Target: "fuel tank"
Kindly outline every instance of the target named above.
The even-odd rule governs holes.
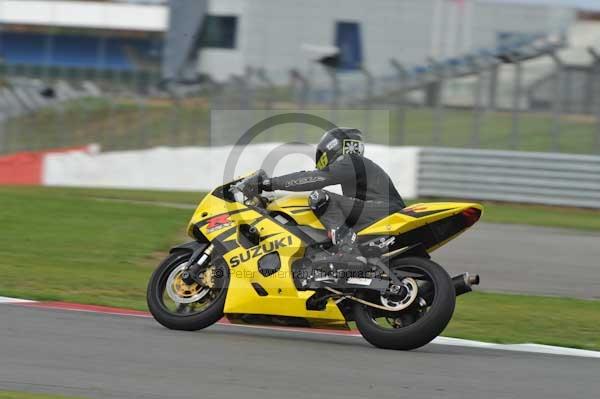
[[[275,212],[283,214],[292,219],[299,225],[308,226],[312,228],[323,230],[325,229],[317,217],[309,206],[309,200],[307,195],[287,195],[282,197],[281,197],[274,200],[268,205],[267,210],[271,212]]]

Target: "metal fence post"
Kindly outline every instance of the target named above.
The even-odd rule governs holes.
[[[594,137],[594,152],[600,154],[600,101],[596,100],[595,108],[596,112],[596,129]],[[595,72],[596,77],[595,81],[596,91],[595,89],[596,95],[597,100],[600,96],[600,65],[595,67]]]
[[[477,70],[473,93],[474,97],[473,112],[472,130],[471,132],[470,145],[476,148],[480,147],[481,141],[480,137],[481,133],[481,128],[483,116],[483,90],[484,70],[474,58],[470,58],[469,60],[474,70]]]
[[[209,101],[209,107],[211,111],[221,109],[226,109],[225,103],[226,95],[226,82],[220,82],[215,84],[214,89],[214,93],[210,96]]]
[[[512,115],[511,134],[509,142],[510,144],[510,148],[514,150],[518,149],[520,145],[520,128],[519,124],[520,120],[520,103],[522,83],[522,65],[521,61],[517,59],[513,59],[514,69],[515,74],[514,79],[512,107]]]
[[[254,107],[254,101],[255,93],[252,87],[252,77],[254,76],[255,72],[254,68],[248,66],[245,68],[245,72],[243,76],[236,79],[238,83],[240,97],[239,99],[240,109],[246,109]]]
[[[360,69],[365,78],[365,90],[363,103],[364,109],[364,132],[370,132],[371,122],[371,102],[373,98],[374,80],[373,75],[364,67]]]
[[[303,110],[305,109],[309,99],[310,89],[310,83],[307,77],[304,76],[301,72],[296,69],[292,69],[290,72],[290,78],[293,92],[294,92],[295,101],[299,110]],[[296,141],[301,142],[304,137],[305,133],[305,124],[297,124],[296,131]]]
[[[54,107],[56,114],[56,121],[55,119],[56,128],[60,137],[59,142],[61,147],[67,147],[73,140],[74,131],[65,129],[66,123],[65,118],[70,117],[66,111],[66,105],[60,101]],[[62,76],[64,70],[59,68],[57,74],[54,88],[57,89],[59,83]]]
[[[593,141],[594,152],[600,154],[600,53],[591,47],[587,50],[594,59],[594,64],[592,69],[594,78],[593,79],[594,85],[593,91],[594,93],[593,98],[595,102],[593,105],[594,112],[596,116],[596,123]]]
[[[290,78],[295,100],[299,109],[303,109],[306,107],[308,100],[308,96],[310,89],[310,85],[308,80],[301,72],[296,69],[292,69],[290,72]]]
[[[432,66],[436,80],[435,82],[430,83],[433,97],[433,119],[434,121],[432,135],[432,144],[436,146],[441,146],[443,141],[444,121],[444,110],[443,97],[445,81],[445,72],[443,66],[433,59],[428,60]]]
[[[145,112],[146,114],[145,102],[142,85],[145,83],[145,79],[142,79],[143,71],[134,71],[134,86],[133,93],[135,97],[137,108],[137,116],[139,120],[138,131],[138,138],[139,148],[146,148],[147,142],[146,129],[146,123]]]
[[[0,114],[0,154],[3,154],[8,152],[7,150],[5,129],[6,117],[3,113],[1,116]]]
[[[275,86],[264,68],[260,68],[256,70],[255,77],[263,84],[261,96],[263,101],[264,119],[268,118],[273,107],[274,98],[275,92]],[[267,141],[274,141],[275,137],[273,136],[275,132],[274,129],[268,129],[266,136]]]
[[[497,107],[497,89],[498,85],[499,65],[495,65],[491,67],[489,77],[488,100],[487,106],[490,111],[496,111]]]
[[[562,88],[563,62],[555,52],[549,53],[555,64],[555,70],[553,112],[552,124],[551,131],[552,143],[551,147],[553,151],[558,152],[560,151],[561,118],[563,105]]]
[[[582,105],[577,108],[579,112],[586,114],[594,114],[595,90],[595,81],[594,83],[595,75],[595,69],[598,62],[595,58],[588,67],[585,72],[585,81],[584,88]]]
[[[391,139],[393,140],[392,144],[399,145],[403,145],[405,140],[406,109],[406,98],[408,78],[407,70],[395,59],[391,59],[390,61],[397,73],[398,80],[397,115],[398,132],[396,135],[392,135],[393,138],[397,137],[397,139]]]
[[[6,101],[10,104],[10,107],[5,115],[5,119],[3,121],[4,147],[4,151],[8,153],[14,151],[14,127],[11,123],[11,119],[15,117],[16,111],[12,93],[9,88],[5,88],[5,92],[4,92]],[[5,74],[2,78],[7,80],[10,76],[10,67],[6,66]]]
[[[331,98],[330,102],[331,106],[331,118],[333,123],[336,124],[337,122],[337,112],[339,105],[339,97],[340,93],[339,82],[336,69],[331,67],[325,67],[328,74],[331,80]]]
[[[178,94],[174,86],[168,83],[166,87],[167,92],[171,101],[170,117],[171,119],[171,137],[167,139],[167,145],[181,145],[180,128],[180,122],[179,118],[180,114],[180,107]]]
[[[266,110],[271,110],[273,107],[274,98],[273,97],[275,93],[275,86],[272,81],[268,76],[266,70],[263,68],[259,68],[256,72],[256,77],[263,83],[266,88],[266,92],[264,94],[264,106]]]
[[[213,132],[211,131],[213,112],[220,109],[224,109],[224,105],[223,100],[224,98],[225,84],[221,82],[212,81],[211,90],[209,94],[208,103],[209,120],[205,127],[207,131],[207,141],[206,146],[212,147],[215,143],[214,144]]]

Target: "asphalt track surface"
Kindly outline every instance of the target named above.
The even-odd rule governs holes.
[[[452,274],[463,272],[479,273],[482,279],[481,290],[600,299],[600,233],[565,229],[544,228],[518,225],[480,223],[431,255],[433,259],[444,266]]]
[[[559,356],[443,346],[431,344],[417,351],[403,352],[380,350],[372,347],[359,337],[326,335],[251,329],[233,326],[215,326],[200,332],[174,332],[161,327],[153,319],[30,308],[17,305],[0,305],[0,389],[78,395],[91,398],[242,398],[246,399],[367,398],[545,398],[597,398],[600,391],[599,360]]]

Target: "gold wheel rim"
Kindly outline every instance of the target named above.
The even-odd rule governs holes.
[[[200,276],[202,280],[203,284],[195,283],[187,285],[182,278],[182,274],[188,264],[182,264],[171,271],[166,284],[166,291],[168,296],[177,304],[188,304],[198,302],[209,293],[214,285],[213,270],[212,272],[213,266],[210,267]],[[205,280],[208,284],[204,284]]]

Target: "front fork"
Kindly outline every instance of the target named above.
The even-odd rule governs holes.
[[[190,258],[186,267],[183,271],[181,277],[185,284],[190,285],[196,283],[202,283],[197,277],[201,269],[209,258],[212,253],[214,249],[214,245],[210,244],[206,249],[199,249],[193,252]]]

